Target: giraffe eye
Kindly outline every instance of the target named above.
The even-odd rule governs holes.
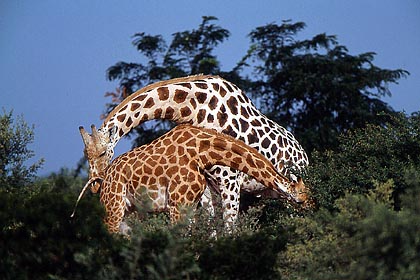
[[[106,155],[106,151],[102,152],[99,156],[100,157],[102,157]]]

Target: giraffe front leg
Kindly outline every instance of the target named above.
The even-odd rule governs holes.
[[[207,186],[204,191],[203,195],[201,196],[200,203],[203,208],[209,213],[210,217],[214,217],[215,215],[215,211],[213,203],[212,194],[209,186]]]
[[[174,224],[179,221],[181,217],[181,213],[179,209],[178,205],[171,205],[170,207],[169,205],[169,210],[170,220],[172,224]]]
[[[104,205],[106,213],[105,216],[104,221],[110,233],[116,233],[120,232],[120,226],[124,216],[126,203],[123,195],[119,194],[108,193],[104,193],[101,197],[101,203]]]

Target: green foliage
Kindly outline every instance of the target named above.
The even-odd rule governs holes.
[[[76,194],[64,193],[55,188],[54,190],[42,190],[38,193],[29,197],[20,193],[0,192],[0,269],[2,277],[8,279],[89,278],[97,275],[98,270],[102,270],[102,264],[117,255],[115,249],[118,243],[118,239],[114,239],[109,235],[102,222],[103,211],[97,200],[86,198],[78,205],[78,215],[72,219],[70,215],[76,199]]]
[[[335,148],[339,134],[354,128],[364,127],[366,123],[377,124],[383,124],[386,119],[377,117],[379,112],[393,113],[392,108],[378,98],[390,94],[387,84],[396,83],[401,78],[406,76],[408,72],[400,69],[396,70],[381,69],[373,64],[374,53],[370,52],[357,55],[351,55],[345,46],[339,45],[336,37],[324,34],[319,34],[310,39],[304,40],[297,39],[299,33],[305,28],[305,24],[301,22],[293,23],[285,20],[280,26],[274,23],[254,29],[250,34],[251,46],[247,54],[242,60],[242,64],[252,66],[256,75],[250,89],[254,96],[258,96],[267,115],[279,123],[291,129],[304,147],[309,151]]]
[[[413,211],[411,207],[418,203],[420,196],[420,181],[416,181],[413,190],[415,196],[410,202],[414,205],[407,205],[402,211],[395,211],[389,207],[389,199],[382,195],[366,197],[360,194],[348,194],[334,203],[338,211],[332,212],[322,209],[316,212],[313,216],[290,220],[290,228],[294,228],[294,233],[289,233],[291,237],[287,250],[281,253],[279,267],[282,275],[287,275],[287,279],[416,279],[420,272],[420,261],[418,254],[420,247],[420,241],[418,234],[420,227],[420,219],[419,212]],[[389,193],[394,186],[391,181],[382,185],[377,185],[381,193]],[[414,207],[418,210],[418,206]]]
[[[13,188],[25,187],[35,176],[37,171],[41,166],[44,160],[40,160],[26,168],[25,162],[33,157],[34,155],[33,151],[29,149],[28,145],[32,143],[34,139],[33,127],[29,127],[23,119],[23,117],[19,117],[14,119],[12,111],[8,113],[4,112],[2,116],[0,116],[0,189],[4,189],[9,190]]]
[[[312,154],[308,177],[310,184],[314,186],[314,193],[320,205],[332,209],[335,200],[346,192],[361,193],[366,193],[373,188],[375,182],[382,183],[392,179],[396,187],[393,193],[396,208],[400,208],[400,196],[407,188],[405,177],[405,169],[410,166],[420,164],[420,116],[416,113],[408,117],[402,113],[391,118],[385,126],[369,125],[365,128],[350,132],[340,137],[337,152],[329,151],[322,153],[317,152]]]
[[[338,138],[340,134],[352,129],[365,127],[366,123],[382,125],[390,118],[386,117],[395,113],[393,109],[379,98],[392,94],[387,86],[408,75],[407,71],[400,69],[395,70],[381,69],[373,64],[375,53],[369,52],[356,55],[351,55],[345,46],[339,44],[336,36],[320,33],[308,39],[299,40],[298,36],[305,28],[304,22],[283,21],[280,25],[273,23],[255,28],[249,35],[251,42],[250,47],[233,69],[225,71],[220,70],[220,62],[213,51],[231,35],[229,31],[215,24],[217,17],[205,16],[198,28],[174,33],[171,41],[168,45],[162,35],[150,35],[143,32],[134,35],[133,44],[144,58],[145,63],[135,63],[119,62],[109,68],[107,72],[108,79],[119,81],[120,87],[115,93],[108,94],[114,97],[113,103],[107,105],[107,112],[111,111],[120,101],[135,91],[153,82],[199,73],[210,74],[217,74],[234,83],[251,95],[270,118],[294,132],[295,136],[307,151],[333,149],[337,148]],[[141,145],[160,135],[171,127],[167,122],[153,121],[133,130],[136,135],[134,146]],[[387,115],[377,116],[383,111]]]

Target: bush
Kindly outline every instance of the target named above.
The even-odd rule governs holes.
[[[364,129],[353,131],[341,137],[338,152],[313,153],[311,161],[311,165],[309,169],[309,184],[313,186],[313,194],[316,198],[319,205],[332,209],[336,199],[342,196],[347,192],[365,194],[374,187],[374,182],[384,183],[391,178],[395,183],[394,196],[396,209],[400,208],[400,198],[407,186],[404,176],[404,171],[407,166],[420,164],[420,116],[417,112],[408,118],[403,113],[394,118],[384,127],[369,125]]]
[[[28,148],[28,144],[32,143],[34,138],[33,128],[29,127],[23,119],[23,117],[20,117],[14,120],[12,112],[6,113],[4,112],[2,116],[0,116],[0,188],[7,189],[23,187],[29,184],[35,177],[36,171],[42,166],[43,160],[40,160],[27,168],[24,164],[26,161],[34,156],[33,151]]]

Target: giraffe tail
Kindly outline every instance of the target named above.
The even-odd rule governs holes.
[[[84,194],[86,190],[94,181],[98,180],[102,181],[102,178],[98,177],[94,177],[90,179],[89,179],[87,183],[85,185],[81,191],[74,207],[74,209],[70,217],[73,218],[75,214],[76,210],[77,207],[80,200]]]

